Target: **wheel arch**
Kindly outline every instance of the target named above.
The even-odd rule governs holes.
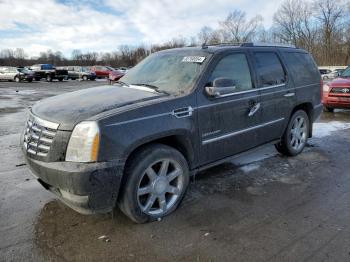
[[[125,159],[125,166],[127,166],[130,161],[132,161],[133,157],[139,152],[149,146],[155,144],[159,144],[166,145],[175,149],[179,151],[183,155],[187,162],[190,169],[192,168],[194,161],[194,149],[192,144],[189,138],[184,134],[170,134],[155,138],[150,138],[143,141],[135,144],[127,151]]]
[[[301,110],[305,111],[309,118],[309,123],[310,127],[309,134],[309,138],[313,137],[312,136],[313,131],[312,124],[314,121],[313,106],[311,102],[304,102],[306,103],[302,103],[296,106],[295,106],[290,115],[290,118],[288,119],[292,119],[291,118],[296,111]]]

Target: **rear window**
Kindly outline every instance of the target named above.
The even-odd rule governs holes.
[[[50,64],[44,64],[42,65],[41,66],[42,70],[49,70],[53,69],[53,66]]]
[[[316,66],[314,61],[310,55],[306,53],[290,52],[285,52],[284,56],[289,67],[292,73],[294,82],[296,86],[301,86],[305,85],[312,84],[319,81],[319,72],[317,67]]]
[[[286,75],[279,58],[276,53],[272,52],[254,52],[254,57],[259,84],[259,87],[266,87],[283,84],[286,82]]]

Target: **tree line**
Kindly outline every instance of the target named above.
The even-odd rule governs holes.
[[[219,20],[216,29],[204,25],[197,35],[187,38],[179,37],[162,44],[148,46],[142,45],[136,47],[125,45],[119,46],[118,51],[112,52],[83,52],[79,50],[73,50],[70,58],[66,58],[60,51],[49,50],[41,52],[37,58],[31,57],[22,48],[12,49],[5,49],[0,51],[0,65],[17,66],[28,66],[38,63],[49,63],[57,66],[68,65],[76,65],[87,66],[95,64],[109,65],[115,67],[135,65],[145,57],[154,52],[165,49],[188,46],[195,46],[203,44],[240,43],[253,41],[262,42],[273,42],[291,44],[309,51],[315,59],[318,65],[350,65],[350,2],[346,0],[316,0],[312,1],[300,0],[285,0],[279,7],[273,17],[273,25],[269,28],[264,28],[262,15],[257,15],[249,19],[245,12],[237,9],[230,12],[224,20]]]

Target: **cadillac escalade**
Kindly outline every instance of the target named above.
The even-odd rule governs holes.
[[[180,48],[157,52],[147,57],[113,85],[90,88],[45,99],[35,104],[31,109],[21,141],[24,154],[33,174],[43,187],[54,193],[66,204],[77,211],[85,214],[109,212],[118,207],[133,221],[140,223],[154,220],[169,214],[175,210],[183,198],[191,176],[204,169],[218,164],[265,144],[272,143],[281,154],[294,156],[302,152],[312,133],[313,122],[318,118],[322,110],[321,98],[322,82],[320,74],[311,55],[304,50],[285,45],[244,43],[239,45],[224,45]]]

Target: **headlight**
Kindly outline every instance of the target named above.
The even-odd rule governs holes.
[[[329,92],[330,88],[327,84],[324,84],[323,87],[323,91],[325,92]]]
[[[75,126],[75,127],[70,138],[67,149],[66,154],[66,161],[75,162],[93,162],[97,161],[97,157],[98,153],[100,136],[99,128],[96,122],[92,121],[84,121]]]

